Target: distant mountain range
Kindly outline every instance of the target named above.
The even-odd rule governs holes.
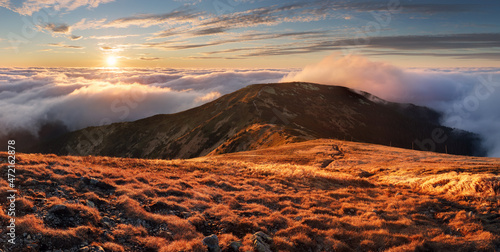
[[[90,127],[70,133],[44,143],[35,148],[34,152],[77,155],[95,155],[125,157],[170,159],[177,158],[191,158],[201,156],[257,149],[313,139],[330,138],[379,144],[464,155],[485,155],[479,146],[480,138],[475,134],[439,125],[440,114],[428,108],[413,105],[388,102],[367,93],[343,87],[294,82],[287,83],[251,85],[206,104],[183,112],[165,115],[158,115],[132,122],[126,122],[97,127]]]

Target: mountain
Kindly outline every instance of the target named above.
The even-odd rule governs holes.
[[[445,127],[439,126],[439,114],[430,109],[409,104],[402,104],[387,102],[370,94],[343,87],[294,82],[290,83],[266,84],[251,85],[206,104],[180,113],[154,116],[133,122],[116,123],[104,126],[87,128],[66,134],[52,141],[44,143],[36,151],[46,153],[81,155],[95,155],[142,158],[159,158],[163,159],[188,158],[256,149],[320,138],[332,138],[410,148],[469,155],[482,155],[478,148],[479,138],[474,134]]]

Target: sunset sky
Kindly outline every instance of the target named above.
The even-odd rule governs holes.
[[[461,0],[419,1],[344,1],[184,0],[167,1],[163,0],[48,0],[44,1],[26,0],[0,0],[0,67],[23,66],[103,67],[110,66],[139,67],[301,67],[313,63],[334,52],[360,54],[372,60],[381,60],[404,67],[500,67],[500,2],[496,0],[468,1]]]

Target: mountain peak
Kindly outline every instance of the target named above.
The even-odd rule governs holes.
[[[389,145],[405,148],[416,148],[415,143],[432,137],[433,130],[440,128],[448,138],[434,147],[435,151],[469,155],[474,154],[476,135],[464,132],[458,132],[438,125],[439,114],[430,109],[409,104],[401,104],[388,102],[367,93],[338,86],[331,86],[300,82],[276,83],[251,85],[206,104],[186,111],[168,115],[158,115],[133,122],[119,123],[98,127],[92,127],[70,133],[45,145],[44,152],[79,155],[97,155],[146,158],[187,158],[270,147],[288,143],[321,138],[332,138]]]

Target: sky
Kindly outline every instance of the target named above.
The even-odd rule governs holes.
[[[319,61],[333,52],[362,55],[372,60],[380,60],[404,67],[500,67],[500,2],[496,0],[469,1],[461,0],[422,0],[346,1],[222,0],[76,0],[0,0],[0,66],[9,67],[107,67],[111,66],[130,67],[169,67],[173,68],[236,67],[256,68],[263,67],[289,68],[302,67]]]

